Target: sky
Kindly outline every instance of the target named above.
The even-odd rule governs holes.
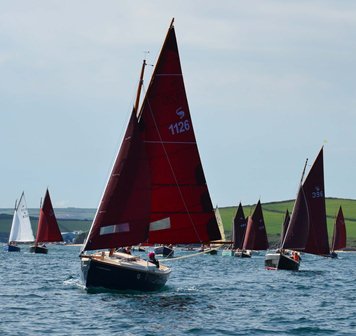
[[[0,0],[0,208],[11,208],[24,190],[28,207],[38,207],[48,186],[54,207],[74,207],[97,208],[112,165],[119,148],[133,104],[142,60],[146,56],[149,64],[155,63],[171,20],[175,17],[175,27],[188,100],[201,158],[213,204],[221,207],[255,203],[260,199],[262,203],[295,198],[305,159],[309,158],[308,170],[323,145],[324,149],[325,190],[327,197],[356,198],[356,2],[339,0],[332,1],[238,0],[213,1],[209,0],[152,1],[112,0],[99,1],[87,0]],[[144,78],[149,82],[149,70]]]

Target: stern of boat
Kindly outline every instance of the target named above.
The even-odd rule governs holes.
[[[265,259],[265,265],[266,269],[273,270],[278,270],[276,269],[285,270],[289,270],[298,271],[300,263],[289,256],[281,253],[280,252],[276,252],[274,253],[267,253]]]

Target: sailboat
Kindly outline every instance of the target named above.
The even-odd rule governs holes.
[[[250,257],[250,254],[242,250],[247,225],[247,221],[244,214],[243,209],[241,202],[240,201],[237,211],[233,220],[232,233],[232,242],[229,248],[222,251],[222,255],[225,256]]]
[[[234,219],[233,234],[233,242],[234,240],[233,248],[235,252],[234,251],[234,256],[238,257],[247,258],[251,257],[251,255],[250,251],[247,251],[243,249],[243,245],[246,233],[247,226],[247,222],[248,222],[244,214],[241,202],[240,201],[239,206],[236,215]]]
[[[18,203],[15,204],[15,208],[9,237],[8,244],[4,246],[4,251],[13,252],[19,252],[20,248],[16,243],[29,243],[34,241],[34,237],[32,229],[29,215],[26,203],[24,192],[23,192]]]
[[[243,245],[242,250],[247,254],[246,257],[254,251],[263,250],[267,250],[269,246],[265,224],[263,214],[262,207],[259,199],[252,215],[248,217],[247,225]]]
[[[159,244],[182,244],[207,243],[221,238],[201,163],[190,114],[183,79],[175,32],[172,20],[140,110],[138,108],[146,61],[143,62],[136,99],[122,144],[116,159],[83,249],[80,255],[81,261],[82,278],[86,288],[100,287],[118,290],[130,290],[151,291],[160,289],[165,285],[171,272],[171,268],[160,263],[158,265],[135,256],[114,251],[119,247],[134,245],[145,242]],[[95,250],[102,250],[97,252],[87,253]]]
[[[335,220],[334,227],[332,242],[332,246],[330,256],[334,258],[338,257],[337,256],[336,250],[340,250],[345,248],[346,246],[346,229],[344,217],[341,205]]]
[[[330,251],[329,246],[327,229],[325,199],[323,158],[323,149],[322,147],[306,178],[303,183],[303,180],[306,164],[304,168],[301,181],[288,227],[281,248],[274,253],[266,253],[265,264],[267,269],[299,270],[300,262],[299,252],[309,253],[317,255],[328,256]]]
[[[174,256],[174,250],[173,245],[169,244],[171,245],[165,246],[167,245],[162,245],[154,247],[154,253],[157,255],[161,255],[166,258],[170,258]]]
[[[42,206],[40,208],[40,212],[37,231],[35,245],[30,247],[30,253],[38,253],[47,254],[48,250],[44,243],[53,242],[62,242],[63,240],[55,215],[49,193],[47,188],[45,195]]]

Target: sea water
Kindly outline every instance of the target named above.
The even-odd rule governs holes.
[[[48,255],[30,254],[27,247],[19,253],[1,252],[0,271],[0,335],[208,335],[356,335],[356,253],[341,253],[339,259],[333,259],[304,255],[299,272],[285,271],[268,271],[264,269],[264,254],[259,254],[247,259],[217,255],[200,255],[184,259],[173,259],[164,261],[173,268],[171,276],[163,290],[149,293],[131,292],[118,292],[101,290],[88,293],[83,287],[80,280],[79,246],[68,246],[50,245]],[[177,256],[193,252],[175,251]]]

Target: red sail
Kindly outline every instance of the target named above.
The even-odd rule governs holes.
[[[154,243],[190,243],[205,242],[221,239],[218,227],[203,170],[196,142],[184,85],[174,27],[170,27],[149,86],[140,114],[140,122],[143,128],[143,136],[149,161],[151,176],[151,208],[149,242]]]
[[[221,238],[203,171],[195,138],[184,86],[174,28],[171,25],[166,38],[138,117],[133,113],[128,128],[90,232],[84,250],[125,246],[143,242],[169,244],[207,242]]]
[[[320,255],[328,255],[330,251],[329,247],[326,216],[324,180],[323,157],[323,147],[319,153],[303,184],[304,191],[308,207],[309,216],[310,222],[308,238],[304,252]]]
[[[85,250],[89,250],[107,248],[113,248],[121,246],[135,245],[146,240],[148,236],[148,224],[150,192],[149,191],[150,183],[148,163],[145,157],[145,148],[140,136],[139,125],[134,110],[133,110],[120,150],[113,167],[103,196],[95,217],[86,242]]]
[[[36,244],[40,242],[56,242],[63,241],[63,239],[60,231],[58,225],[54,212],[49,193],[47,188],[42,206],[40,210],[39,220],[38,225],[36,240]]]
[[[248,220],[246,232],[243,247],[243,249],[248,250],[267,250],[269,246],[267,236],[263,215],[262,208],[259,200],[252,215]]]
[[[233,227],[233,249],[241,249],[243,248],[243,244],[246,231],[247,223],[243,210],[242,205],[243,204],[239,203],[238,209],[234,218]]]
[[[287,230],[285,234],[284,240],[282,246],[280,246],[284,249],[299,250],[304,250],[308,237],[310,220],[309,219],[309,215],[307,203],[302,185],[301,184],[298,193],[294,206]]]
[[[340,206],[337,217],[336,218],[334,226],[333,238],[332,243],[332,251],[338,250],[342,249],[346,247],[346,229],[344,217],[343,212],[341,206]]]
[[[287,249],[300,250],[309,253],[319,255],[329,255],[329,248],[327,228],[326,217],[324,184],[323,157],[323,148],[322,148],[309,172],[308,176],[300,187],[289,224],[284,242],[282,247]]]

